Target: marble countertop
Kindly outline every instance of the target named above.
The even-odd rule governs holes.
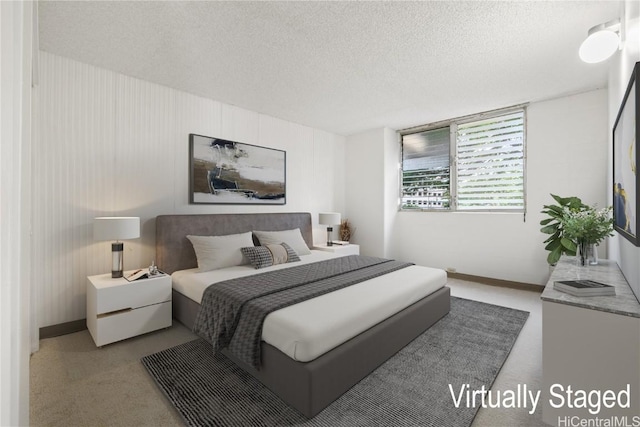
[[[558,262],[541,295],[541,300],[570,305],[628,316],[640,318],[640,304],[636,298],[618,266],[614,261],[606,260],[600,260],[598,265],[592,266],[578,266],[574,257],[564,257]],[[587,279],[615,286],[616,296],[599,296],[579,297],[555,290],[553,286],[555,281],[567,280],[582,280]]]

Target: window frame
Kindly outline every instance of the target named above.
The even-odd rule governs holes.
[[[398,211],[403,212],[436,212],[459,213],[503,213],[526,214],[527,202],[527,111],[528,103],[509,107],[441,121],[404,129],[398,131],[398,141],[400,145],[399,174],[399,196]],[[523,112],[523,207],[516,209],[495,208],[483,209],[458,209],[458,199],[457,160],[458,156],[457,137],[458,125],[465,124],[510,114],[518,112]],[[404,151],[403,136],[448,127],[449,129],[449,151],[450,155],[449,162],[449,189],[450,197],[449,208],[403,208],[403,173]]]

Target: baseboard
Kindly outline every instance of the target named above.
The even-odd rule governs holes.
[[[540,293],[544,290],[544,286],[519,282],[484,277],[460,273],[455,273],[447,272],[447,276],[451,278],[480,283],[494,286],[503,287],[536,292]]]
[[[86,323],[86,319],[81,319],[79,320],[43,327],[39,329],[39,338],[42,339],[50,338],[68,334],[78,332],[87,329]]]

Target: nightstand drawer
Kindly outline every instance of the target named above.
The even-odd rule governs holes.
[[[107,286],[96,289],[96,314],[99,315],[126,309],[135,309],[153,304],[165,302],[171,300],[171,281],[170,276],[163,276],[157,278],[141,280],[123,284],[118,286]]]
[[[160,303],[147,306],[135,309],[104,315],[98,315],[95,324],[95,331],[89,328],[91,334],[97,346],[101,346],[163,328],[170,327],[172,323],[171,301]]]
[[[163,275],[129,282],[123,278],[112,279],[110,274],[88,276],[87,289],[87,326],[96,344],[100,346],[163,328],[170,327],[172,323],[171,299],[172,295],[171,276]]]

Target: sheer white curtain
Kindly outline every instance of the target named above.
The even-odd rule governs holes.
[[[29,425],[29,356],[31,351],[30,330],[30,286],[28,265],[30,209],[30,175],[32,51],[35,6],[34,2],[0,1],[0,103],[0,379],[0,425]]]

